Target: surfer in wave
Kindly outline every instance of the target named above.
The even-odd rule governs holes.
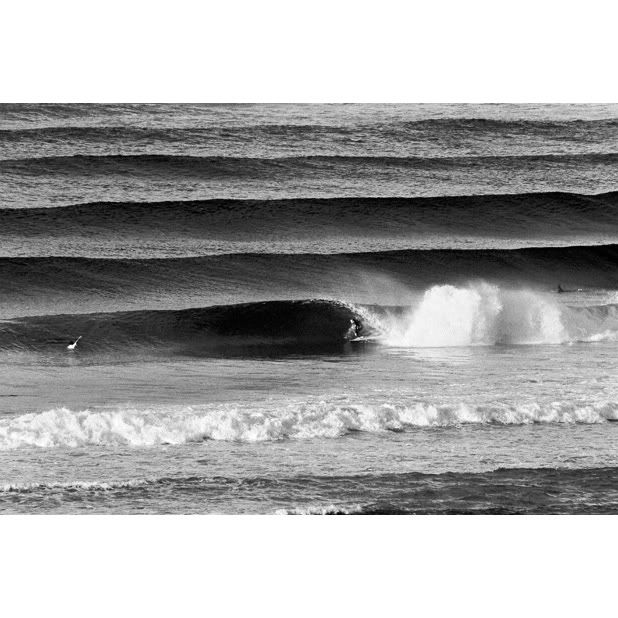
[[[358,338],[360,336],[360,332],[362,327],[360,323],[357,319],[350,319],[350,325],[346,333],[345,338],[346,340],[351,341]]]

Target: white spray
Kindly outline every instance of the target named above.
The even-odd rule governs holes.
[[[420,302],[407,313],[400,317],[390,316],[383,325],[383,344],[400,347],[442,347],[472,345],[554,343],[560,343],[569,339],[561,318],[561,307],[548,295],[528,290],[502,290],[497,286],[484,283],[463,287],[445,285],[435,286],[426,291]]]

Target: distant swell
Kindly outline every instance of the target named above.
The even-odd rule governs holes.
[[[136,123],[99,126],[81,125],[77,122],[70,124],[5,128],[0,129],[0,145],[5,142],[14,144],[27,141],[38,142],[42,148],[49,142],[59,144],[76,140],[85,145],[89,143],[141,145],[184,143],[199,146],[213,140],[218,144],[254,140],[261,142],[277,142],[281,148],[297,140],[304,150],[311,149],[320,140],[334,148],[361,142],[363,146],[381,139],[396,146],[405,140],[433,137],[446,141],[454,135],[472,139],[480,135],[506,139],[510,137],[557,139],[567,142],[597,142],[603,139],[610,141],[618,130],[618,122],[615,118],[592,120],[547,120],[464,118],[429,118],[416,120],[390,120],[386,122],[355,122],[351,124],[319,124],[307,122],[273,123],[260,123],[223,126],[194,125],[185,127],[177,126],[141,126]]]
[[[47,258],[0,258],[0,310],[6,315],[18,316],[36,313],[72,313],[78,311],[110,310],[104,307],[160,307],[182,298],[192,306],[236,303],[254,300],[304,299],[314,297],[347,299],[355,302],[399,304],[396,299],[410,290],[424,290],[436,284],[464,285],[478,279],[504,286],[534,286],[552,290],[560,283],[569,288],[618,288],[618,245],[508,250],[449,250],[405,251],[328,255],[300,254],[296,255],[242,254],[177,259],[123,260],[51,257]]]
[[[162,116],[153,124],[131,113],[109,116],[105,124],[101,115],[94,119],[82,111],[72,116],[62,111],[57,118],[53,110],[42,123],[31,117],[28,122],[11,122],[9,112],[4,108],[0,122],[0,160],[54,157],[89,156],[177,156],[261,158],[282,158],[316,156],[365,157],[368,153],[386,157],[467,157],[511,154],[528,156],[558,154],[576,155],[613,152],[618,138],[618,123],[616,119],[582,120],[542,120],[466,118],[445,118],[407,119],[379,114],[377,118],[347,117],[331,118],[319,116],[294,118],[287,114],[267,121],[254,117],[227,119],[233,122],[216,123],[207,113],[196,119]]]
[[[9,173],[27,176],[51,174],[93,176],[104,174],[130,174],[135,178],[162,174],[172,177],[226,178],[250,178],[296,174],[313,175],[318,172],[336,174],[351,171],[366,173],[387,173],[391,170],[437,170],[483,166],[504,168],[508,166],[533,167],[540,164],[571,165],[615,165],[618,161],[618,153],[586,153],[582,154],[563,154],[437,157],[391,156],[327,156],[323,155],[267,158],[251,157],[199,156],[175,155],[89,155],[55,156],[0,160],[0,173]]]
[[[265,200],[210,200],[178,202],[96,203],[52,208],[0,209],[0,236],[65,238],[69,229],[72,240],[107,237],[168,238],[177,236],[215,240],[256,241],[299,240],[324,236],[355,237],[367,239],[420,238],[430,235],[447,235],[464,234],[474,237],[488,236],[509,238],[568,237],[585,234],[606,236],[611,234],[618,235],[618,192],[595,195],[584,195],[565,193],[545,193],[427,198],[356,198]],[[491,218],[492,226],[489,230],[481,224]]]
[[[291,122],[278,124],[274,122],[268,122],[223,126],[162,127],[158,126],[141,126],[137,124],[115,124],[111,121],[103,126],[74,123],[67,124],[0,129],[0,136],[9,139],[31,134],[43,139],[59,134],[63,136],[78,135],[86,138],[91,135],[102,138],[108,138],[119,131],[133,138],[141,134],[157,136],[177,132],[181,135],[201,134],[258,133],[262,135],[274,135],[278,137],[286,133],[298,133],[304,136],[309,133],[344,133],[360,131],[375,131],[386,132],[393,131],[441,129],[449,131],[467,129],[478,131],[488,130],[497,131],[520,130],[528,132],[547,131],[554,135],[558,129],[571,130],[618,129],[618,120],[614,118],[561,120],[557,119],[547,120],[483,118],[474,118],[443,117],[412,120],[390,120],[381,124],[358,121],[349,125],[341,123],[333,124],[324,121],[320,124],[305,122]]]

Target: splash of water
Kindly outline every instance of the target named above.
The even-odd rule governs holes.
[[[446,347],[453,346],[507,344],[559,343],[569,340],[569,335],[563,323],[561,307],[548,295],[528,290],[501,290],[498,286],[484,283],[463,287],[444,285],[435,286],[426,291],[420,302],[403,316],[390,316],[383,325],[382,342],[387,345],[401,347]]]

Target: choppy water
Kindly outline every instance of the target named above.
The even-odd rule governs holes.
[[[440,512],[615,512],[618,421],[618,248],[617,179],[618,106],[143,106],[0,105],[0,509],[4,512],[289,512],[293,513]],[[82,336],[74,352],[65,346]]]

